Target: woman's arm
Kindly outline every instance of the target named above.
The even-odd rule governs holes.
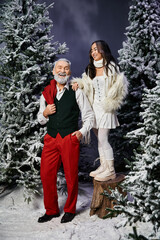
[[[82,78],[75,78],[71,79],[71,85],[75,84],[74,83],[78,84],[78,88],[82,89],[85,94],[86,95],[88,99],[91,104],[93,103],[93,93],[92,80],[88,77],[86,73],[83,73],[82,76]]]
[[[113,83],[112,85],[107,92],[107,94],[105,98],[102,102],[103,107],[105,111],[106,112],[110,112],[118,110],[121,106],[123,102],[123,101],[126,96],[128,92],[128,82],[125,76],[124,77],[124,73],[118,73],[118,74],[110,76],[111,77],[115,79],[113,79]]]

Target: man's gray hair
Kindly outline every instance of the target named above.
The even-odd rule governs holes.
[[[53,67],[55,68],[56,63],[60,61],[64,61],[68,63],[71,68],[71,63],[68,59],[64,58],[61,58],[56,61],[54,63]]]

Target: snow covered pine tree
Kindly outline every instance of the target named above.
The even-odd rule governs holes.
[[[133,149],[137,147],[136,143],[129,144],[129,140],[123,137],[129,132],[137,128],[137,124],[141,121],[141,117],[139,116],[139,112],[143,110],[139,107],[141,103],[143,90],[145,88],[150,89],[155,86],[156,77],[159,71],[158,61],[159,55],[159,43],[160,30],[159,26],[160,6],[160,2],[156,0],[132,0],[129,13],[129,20],[130,26],[126,27],[127,33],[126,32],[127,40],[123,44],[123,48],[119,50],[119,63],[121,68],[124,72],[129,82],[129,93],[124,104],[118,114],[118,118],[120,122],[121,126],[114,131],[111,132],[111,142],[114,149],[115,158],[118,165],[124,165],[124,158],[131,160],[131,156],[133,155]],[[121,171],[125,167],[121,167]]]
[[[39,169],[40,159],[40,153],[43,145],[42,140],[46,129],[40,127],[37,121],[37,114],[39,107],[39,96],[45,83],[47,84],[49,79],[53,64],[57,54],[62,54],[67,51],[66,44],[52,43],[53,38],[50,34],[52,26],[52,22],[49,17],[48,9],[53,6],[53,4],[47,7],[46,4],[36,4],[34,0],[14,0],[3,6],[2,11],[2,28],[0,40],[3,46],[0,50],[1,55],[0,72],[1,77],[0,82],[1,87],[0,92],[1,105],[0,110],[1,123],[0,138],[0,182],[10,184],[20,184],[24,186],[25,192],[25,198],[29,199],[30,194],[35,192],[40,183]]]
[[[111,209],[108,217],[115,213],[124,213],[127,218],[126,223],[134,224],[136,221],[151,222],[155,233],[157,232],[160,226],[160,214],[159,210],[160,206],[160,195],[159,191],[160,187],[160,123],[159,119],[160,113],[160,74],[158,74],[160,67],[160,62],[159,55],[160,49],[159,38],[160,30],[158,26],[159,22],[160,8],[160,2],[153,0],[145,0],[141,1],[133,0],[133,4],[131,7],[129,18],[131,25],[127,34],[128,38],[128,42],[124,44],[123,48],[120,52],[120,64],[124,69],[127,76],[130,81],[130,92],[124,108],[123,116],[124,120],[128,125],[122,125],[122,131],[126,132],[132,130],[127,136],[131,141],[132,146],[138,146],[134,153],[133,161],[131,165],[131,169],[125,180],[121,185],[124,191],[131,194],[132,200],[129,201],[127,196],[125,197],[117,191],[112,190],[111,196],[106,191],[104,194],[112,199],[116,199],[118,205],[115,206],[113,210]],[[128,143],[127,145],[125,149],[129,148]],[[125,144],[126,140],[125,140],[121,146]]]
[[[159,212],[160,204],[160,162],[160,123],[159,119],[160,113],[160,73],[157,77],[156,87],[150,90],[146,89],[141,106],[145,110],[140,113],[143,120],[143,125],[141,122],[141,127],[129,133],[129,137],[140,143],[139,148],[135,152],[134,161],[131,166],[131,170],[127,176],[125,180],[121,185],[124,191],[128,193],[132,196],[132,201],[128,200],[128,196],[124,197],[117,191],[112,190],[111,196],[106,191],[104,194],[112,199],[116,199],[116,200],[119,205],[115,205],[114,210],[111,210],[112,213],[119,213],[123,212],[127,218],[127,222],[133,224],[138,221],[147,222],[151,222],[155,233],[160,227],[160,210]]]
[[[150,90],[146,89],[141,106],[145,111],[140,113],[140,114],[144,122],[141,128],[129,133],[128,136],[132,139],[134,138],[140,144],[135,154],[132,170],[130,172],[125,182],[126,190],[131,194],[134,199],[132,203],[129,203],[128,216],[132,215],[131,219],[135,221],[134,222],[139,220],[146,222],[150,221],[153,225],[155,231],[157,231],[160,226],[160,173],[160,119],[159,121],[160,113],[160,73],[157,77],[156,87]],[[130,206],[133,209],[130,212]]]

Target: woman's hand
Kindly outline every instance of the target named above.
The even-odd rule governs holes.
[[[55,104],[48,104],[46,108],[43,113],[43,116],[47,118],[48,116],[49,115],[54,114],[56,112],[56,108]]]
[[[72,84],[72,88],[75,92],[78,88],[79,87],[77,82],[76,82]]]

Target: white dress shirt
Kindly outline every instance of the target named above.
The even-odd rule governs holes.
[[[93,126],[95,120],[94,115],[94,113],[86,96],[81,89],[78,88],[76,92],[75,93],[76,100],[80,110],[81,111],[82,127],[79,131],[80,131],[83,136],[85,136],[87,133]],[[37,116],[38,118],[38,122],[42,125],[46,124],[47,123],[49,119],[44,117],[43,114],[44,111],[46,107],[46,102],[44,97],[43,94],[42,94],[40,98],[40,108]],[[59,90],[58,86],[56,86],[57,88],[57,92],[56,97],[59,101],[63,95],[65,91],[69,90],[69,83],[68,83],[64,86],[63,90]]]

